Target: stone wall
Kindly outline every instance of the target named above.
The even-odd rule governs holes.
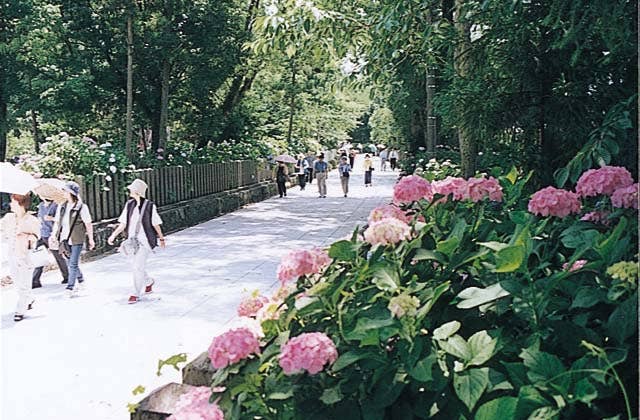
[[[277,194],[275,185],[271,180],[247,186],[165,206],[158,209],[163,222],[162,228],[165,234],[175,232],[198,224],[236,210],[248,204],[262,201]],[[107,239],[117,225],[117,219],[108,219],[94,224],[94,236],[96,244],[96,248],[83,254],[83,259],[90,259],[117,249],[117,244],[111,247],[107,243]],[[120,235],[120,240],[124,237]]]

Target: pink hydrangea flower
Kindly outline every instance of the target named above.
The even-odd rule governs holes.
[[[390,244],[394,244],[406,239],[410,239],[411,230],[409,224],[394,218],[387,218],[380,221],[370,224],[364,233],[365,241],[373,245],[378,244],[386,245]]]
[[[543,216],[555,216],[563,218],[570,214],[580,212],[581,205],[577,195],[572,192],[556,188],[549,186],[534,193],[528,204],[528,209],[531,213]]]
[[[174,413],[167,420],[224,420],[224,414],[220,408],[214,403],[208,403],[213,391],[208,387],[197,387],[180,396],[178,401],[174,409]]]
[[[492,201],[502,201],[503,197],[503,193],[502,188],[497,180],[493,176],[488,178],[471,178],[467,181],[468,189],[468,195],[472,202],[476,202],[480,201],[487,197]]]
[[[246,298],[242,301],[238,307],[237,312],[239,316],[250,317],[255,317],[259,309],[263,307],[269,300],[267,297],[259,295],[253,295]]]
[[[283,284],[287,281],[305,275],[319,273],[325,267],[330,264],[331,260],[326,251],[317,248],[310,250],[296,250],[292,251],[283,258],[278,268],[278,278]]]
[[[590,221],[594,223],[599,223],[608,226],[610,221],[607,219],[610,213],[605,211],[592,211],[582,216],[580,220],[585,221]]]
[[[260,347],[258,339],[252,331],[247,328],[236,328],[228,331],[221,335],[214,338],[208,350],[209,356],[213,367],[219,369],[235,363],[246,358],[252,354],[260,354]]]
[[[305,333],[291,339],[282,347],[279,359],[279,364],[286,375],[290,375],[301,372],[306,370],[311,375],[315,374],[321,371],[326,364],[331,364],[337,359],[338,355],[336,347],[331,339],[323,333],[317,332]]]
[[[371,212],[368,218],[368,222],[369,224],[391,217],[395,218],[404,222],[408,224],[411,222],[411,218],[406,212],[394,205],[390,204],[376,207]]]
[[[430,200],[433,196],[431,185],[427,180],[419,176],[411,175],[412,176],[403,177],[394,187],[393,199],[394,203],[400,204],[404,203],[406,204],[423,199]]]
[[[615,190],[626,187],[634,183],[630,172],[626,169],[622,167],[610,166],[604,166],[597,169],[591,169],[583,173],[578,180],[576,187],[576,193],[582,197],[596,196],[601,194],[611,196]]]
[[[577,260],[572,264],[570,268],[568,268],[568,263],[564,263],[562,267],[562,269],[566,271],[568,269],[569,272],[573,272],[578,270],[582,268],[587,262],[587,260]]]
[[[611,197],[611,202],[614,207],[623,208],[631,208],[638,209],[638,188],[639,184],[635,183],[626,187],[620,188],[614,191]]]
[[[449,198],[447,198],[451,193],[453,200],[460,201],[468,198],[468,185],[467,180],[459,177],[451,177],[449,176],[442,180],[433,182],[432,185],[433,192],[445,196],[441,199],[444,203]]]

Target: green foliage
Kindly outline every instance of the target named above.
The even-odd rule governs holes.
[[[357,229],[351,240],[336,241],[328,251],[334,262],[319,276],[301,277],[277,320],[262,321],[266,344],[260,358],[248,359],[215,372],[212,386],[226,386],[218,401],[228,418],[337,418],[346,414],[359,418],[515,418],[556,418],[631,417],[638,408],[637,396],[632,392],[637,381],[637,267],[636,256],[637,216],[633,209],[618,211],[608,227],[580,221],[577,216],[564,218],[537,218],[526,212],[526,197],[521,194],[530,175],[523,178],[514,170],[499,177],[505,194],[503,203],[450,201],[433,205],[423,201],[404,207],[415,213],[411,239],[390,246],[372,246],[363,242]],[[277,362],[278,348],[290,337],[321,330],[336,343],[339,355],[335,363],[316,375],[300,374],[285,377]],[[574,272],[564,268],[583,258],[588,264]],[[393,315],[402,306],[405,315]]]

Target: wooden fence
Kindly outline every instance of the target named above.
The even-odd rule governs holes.
[[[272,179],[272,171],[267,164],[253,161],[234,161],[236,162],[201,164],[187,166],[165,167],[153,169],[144,169],[113,174],[96,176],[90,181],[86,180],[82,177],[78,177],[83,200],[89,207],[94,221],[98,221],[118,217],[128,197],[127,185],[135,178],[139,178],[146,182],[148,186],[147,196],[160,207],[203,196],[254,184]]]

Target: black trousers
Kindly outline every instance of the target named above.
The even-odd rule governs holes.
[[[68,280],[68,267],[66,259],[56,250],[50,250],[56,261],[64,280]],[[40,279],[42,274],[44,270],[44,267],[36,267],[32,275],[32,287],[40,287]],[[49,250],[48,239],[50,238],[40,238],[37,243],[37,247],[43,245]]]
[[[390,165],[392,170],[396,170],[395,169],[397,165],[397,158],[390,158],[389,161],[390,161]]]
[[[314,176],[313,175],[313,169],[309,168],[308,170],[307,168],[307,182],[311,184],[313,180]]]
[[[298,174],[298,179],[299,185],[301,189],[304,189],[306,184],[306,174]]]
[[[286,196],[286,187],[285,182],[287,181],[277,181],[278,192],[280,197]]]
[[[370,170],[366,170],[364,176],[364,181],[365,185],[370,184],[371,184],[372,180],[372,171]]]

